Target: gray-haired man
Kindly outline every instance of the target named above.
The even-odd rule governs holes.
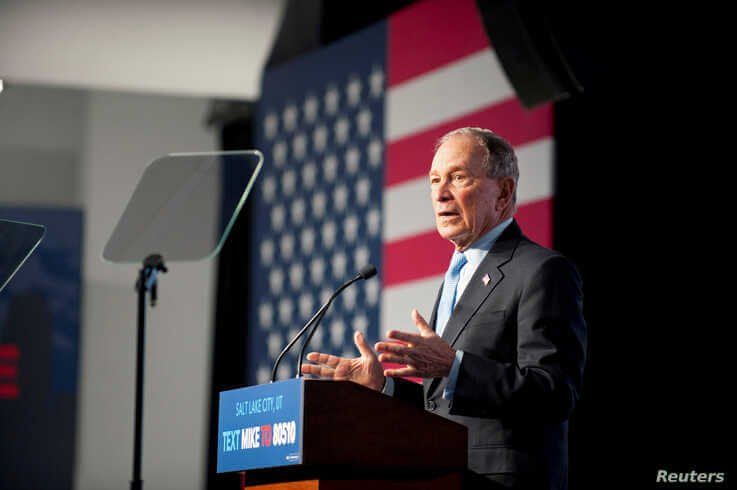
[[[361,357],[348,359],[315,352],[307,355],[312,364],[302,366],[304,373],[335,379],[348,379],[398,397],[422,399],[427,409],[469,427],[469,468],[493,488],[567,489],[567,420],[580,394],[585,356],[586,328],[582,313],[581,281],[573,265],[562,255],[533,243],[523,235],[513,217],[516,210],[516,189],[519,176],[516,155],[507,141],[490,131],[478,128],[462,128],[444,135],[438,143],[429,174],[432,199],[438,233],[456,246],[429,322],[415,310],[411,311],[418,333],[390,331],[387,336],[395,342],[377,342],[374,353],[360,333],[354,335]],[[424,393],[418,394],[413,385],[394,378],[406,376],[423,378]],[[379,362],[392,362],[407,365],[397,369],[384,369]]]

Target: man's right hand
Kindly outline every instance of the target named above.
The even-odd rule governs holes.
[[[354,333],[354,342],[360,353],[360,357],[350,359],[322,353],[312,352],[307,355],[307,359],[313,364],[302,364],[302,373],[317,376],[324,379],[343,380],[349,380],[378,391],[382,390],[385,380],[383,372],[383,368],[374,352],[367,343],[363,335],[359,332]]]

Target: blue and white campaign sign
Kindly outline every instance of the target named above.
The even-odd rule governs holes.
[[[300,464],[302,460],[302,412],[304,392],[304,381],[300,378],[254,386],[220,392],[217,473]]]

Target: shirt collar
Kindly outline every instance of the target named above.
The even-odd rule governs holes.
[[[514,218],[510,217],[496,226],[469,246],[464,252],[454,252],[457,253],[463,253],[467,260],[468,264],[475,268],[479,265],[499,237],[512,222]]]

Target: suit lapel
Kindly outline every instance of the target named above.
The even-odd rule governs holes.
[[[501,282],[504,278],[504,273],[500,268],[510,260],[522,235],[519,227],[514,220],[501,235],[478,267],[457,303],[443,331],[442,338],[452,347],[475,313]],[[441,378],[436,378],[431,380],[425,380],[426,393],[427,399],[431,396],[440,384]],[[437,308],[438,300],[436,300],[436,307],[433,313],[433,326]],[[483,280],[488,275],[489,281]]]
[[[437,313],[439,302],[441,298],[444,283],[441,283],[436,298],[430,319],[428,324],[431,328],[435,329],[435,323],[437,319]],[[429,393],[435,389],[435,387],[440,380],[440,378],[423,378],[423,384],[425,391],[425,393]]]
[[[432,312],[428,324],[431,328],[435,329],[435,323],[437,319],[437,312],[442,293],[444,281],[440,286],[438,291]]]

